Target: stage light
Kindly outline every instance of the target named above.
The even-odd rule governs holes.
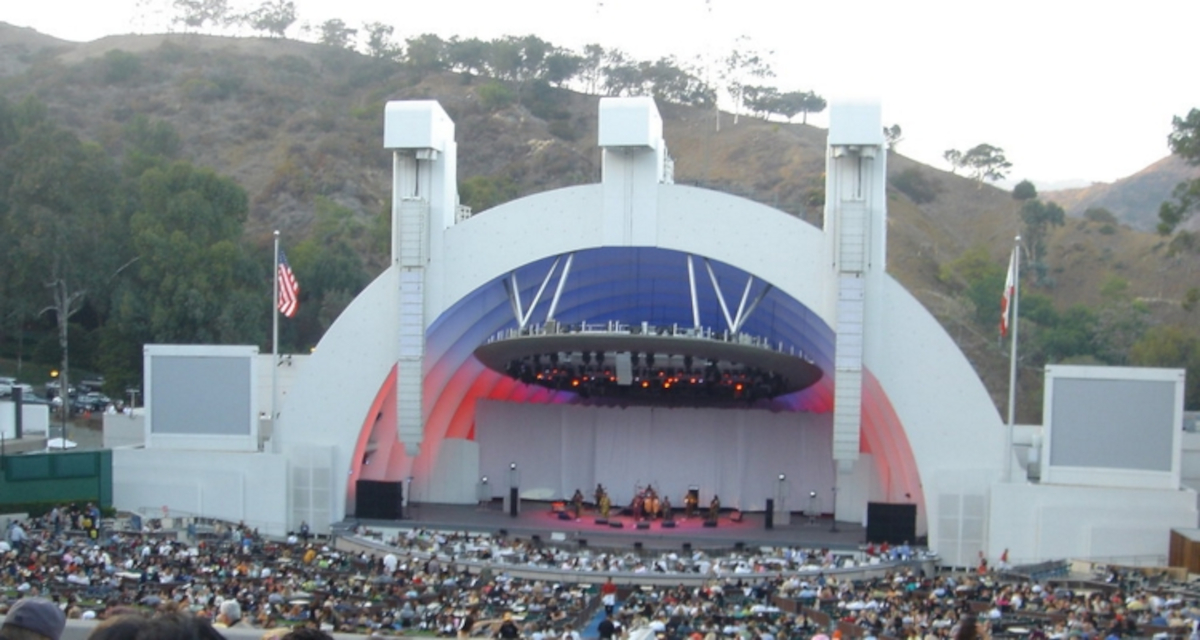
[[[643,381],[642,383],[642,387],[644,388],[648,388],[649,386],[649,381]]]
[[[813,491],[810,491],[809,496],[811,498],[816,498],[817,496],[817,492]]]
[[[578,387],[580,383],[580,379],[573,379],[571,382],[572,387]]]
[[[780,473],[778,477],[778,478],[780,482],[784,482],[786,479],[786,475],[782,473]]]
[[[517,464],[516,462],[512,462],[511,464],[510,462],[510,470],[516,470],[517,468]]]
[[[486,484],[488,483],[488,476],[482,476],[481,481],[481,483]]]

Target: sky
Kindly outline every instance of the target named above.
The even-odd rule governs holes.
[[[964,0],[512,0],[392,0],[295,0],[299,21],[288,35],[302,38],[299,27],[338,17],[352,27],[376,21],[395,26],[397,40],[425,33],[478,38],[533,34],[556,45],[580,50],[588,42],[618,48],[638,59],[716,57],[727,53],[742,35],[753,49],[768,52],[776,77],[768,82],[782,90],[813,90],[830,101],[876,99],[882,103],[884,125],[901,125],[900,153],[943,169],[942,152],[986,143],[1002,148],[1013,166],[1011,180],[1030,179],[1038,183],[1111,181],[1134,173],[1166,156],[1172,117],[1200,107],[1200,82],[1196,82],[1193,28],[1200,20],[1200,2],[1191,0],[1102,3],[1067,0],[1010,0],[1001,3]],[[168,31],[171,0],[40,0],[5,3],[0,20],[72,41],[89,41],[108,35]],[[257,0],[230,0],[235,6],[254,7]],[[826,126],[824,114],[809,123]]]

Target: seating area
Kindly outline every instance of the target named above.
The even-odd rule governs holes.
[[[1061,576],[1057,568],[1037,568],[1055,577],[1035,581],[1013,571],[930,575],[894,556],[868,556],[866,549],[834,553],[827,550],[772,548],[730,550],[728,554],[576,548],[490,533],[404,529],[387,536],[364,528],[336,540],[268,540],[249,528],[230,523],[196,523],[176,529],[157,529],[155,521],[134,532],[128,520],[105,521],[99,535],[37,518],[24,524],[27,537],[20,549],[4,549],[0,583],[8,599],[39,594],[60,601],[71,618],[101,618],[118,606],[151,610],[168,603],[211,618],[224,599],[237,599],[249,623],[262,629],[308,624],[339,632],[378,635],[454,636],[459,620],[468,615],[477,621],[471,635],[490,638],[504,615],[512,615],[529,639],[546,640],[577,629],[590,638],[601,613],[598,584],[612,576],[620,585],[616,617],[624,629],[673,638],[807,638],[823,632],[847,638],[938,638],[968,621],[985,623],[993,637],[1064,638],[1115,633],[1125,637],[1181,637],[1192,634],[1200,611],[1200,592],[1185,582],[1167,579],[1151,580],[1142,572],[1109,571],[1105,576]],[[882,569],[878,576],[842,572],[847,565]],[[656,576],[668,584],[650,584]]]

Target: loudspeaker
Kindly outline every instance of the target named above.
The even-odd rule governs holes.
[[[770,498],[766,499],[765,512],[765,529],[769,530],[774,528],[774,499]]]
[[[608,524],[608,520],[604,518],[595,518],[595,524],[600,525],[604,525]]]
[[[740,523],[743,519],[743,513],[739,510],[735,510],[729,514],[729,518],[732,522],[736,522]]]
[[[901,504],[868,502],[866,538],[869,542],[880,543],[899,544],[914,541],[916,532],[916,504]]]
[[[403,518],[403,483],[365,480],[357,480],[356,485],[356,506],[355,517],[363,519],[396,520]]]
[[[713,528],[717,527],[717,522],[714,520],[708,520],[704,521],[703,526],[707,528]]]
[[[566,521],[572,519],[571,514],[565,511],[561,511],[557,513],[558,519]]]
[[[610,521],[608,525],[612,528],[623,528],[623,525],[624,526],[622,521]]]
[[[517,517],[519,512],[519,491],[517,487],[511,487],[509,494],[509,513],[511,517]]]
[[[636,528],[640,530],[645,530],[650,528],[650,523],[646,522],[639,522],[636,524]]]
[[[662,521],[661,526],[663,528],[675,528],[677,523],[673,520]]]

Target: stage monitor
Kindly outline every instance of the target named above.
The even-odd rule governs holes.
[[[145,432],[147,447],[156,448],[250,451],[258,451],[258,421],[256,413],[256,361],[258,349],[253,346],[173,345],[146,345],[144,349],[145,391]]]
[[[916,537],[916,505],[911,503],[884,503],[868,502],[866,538],[868,542],[896,544],[912,543]]]
[[[362,480],[358,480],[356,484],[356,503],[355,516],[361,519],[384,520],[400,520],[403,516],[403,485],[400,481],[391,482]]]
[[[1044,411],[1045,430],[1042,483],[1094,485],[1114,487],[1174,489],[1179,487],[1185,371],[1176,369],[1052,365],[1046,367]]]

